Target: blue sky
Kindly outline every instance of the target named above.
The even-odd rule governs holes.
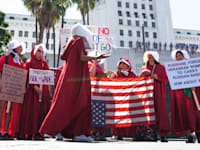
[[[192,29],[196,29],[200,30],[200,16],[199,18],[200,12],[200,0],[168,0],[170,1],[171,13],[172,17],[173,27],[180,28]],[[30,14],[24,6],[22,0],[0,0],[0,10],[6,13],[11,13],[26,14]],[[77,11],[75,7],[73,7],[67,11],[65,18],[70,18],[81,19],[80,13],[78,12]]]

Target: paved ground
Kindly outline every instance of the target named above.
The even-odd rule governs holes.
[[[68,140],[64,141],[57,141],[53,139],[48,139],[44,141],[25,141],[21,140],[5,141],[0,141],[0,150],[70,150],[68,149],[77,150],[108,150],[106,149],[113,150],[163,150],[200,150],[200,144],[197,143],[193,144],[186,144],[185,141],[175,141],[173,138],[173,141],[169,141],[168,143],[154,142],[136,142],[125,140],[127,141],[115,141],[111,140],[104,142],[86,143],[76,142],[72,142]]]

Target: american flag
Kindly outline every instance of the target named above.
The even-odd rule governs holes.
[[[107,78],[103,78],[99,79],[95,78],[91,78],[91,84],[92,106],[92,127],[125,127],[137,125],[151,124],[155,124],[155,115],[153,95],[153,78],[119,78],[115,79]]]

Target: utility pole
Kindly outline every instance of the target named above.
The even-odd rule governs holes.
[[[144,29],[144,25],[142,25],[142,32],[143,44],[143,50],[145,53],[146,49],[145,38]]]

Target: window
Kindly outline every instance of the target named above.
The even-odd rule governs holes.
[[[122,11],[119,10],[118,12],[118,16],[122,16]]]
[[[36,32],[33,32],[32,37],[35,38],[36,36]]]
[[[124,47],[124,41],[122,40],[120,40],[120,47]]]
[[[144,21],[144,27],[148,27],[147,21]]]
[[[49,44],[46,44],[46,48],[49,49]]]
[[[34,47],[36,44],[37,43],[32,43],[32,47]]]
[[[133,6],[136,10],[137,8],[137,4],[135,3],[134,2]]]
[[[152,14],[150,14],[151,19],[153,20],[154,19],[154,15]]]
[[[13,20],[16,19],[12,16],[10,16],[9,19]]]
[[[147,32],[145,32],[145,37],[148,38],[149,37],[149,33]]]
[[[151,10],[153,10],[153,6],[151,5],[149,5],[149,10],[153,11]]]
[[[129,4],[130,3],[126,2],[126,8],[129,8]]]
[[[51,35],[52,40],[53,39],[54,39],[55,34],[53,32]]]
[[[131,20],[127,20],[127,25],[131,26]]]
[[[200,33],[197,33],[198,36],[200,36]]]
[[[175,33],[180,34],[180,32],[178,31]]]
[[[143,18],[146,19],[146,14],[144,13],[142,13]]]
[[[136,31],[137,38],[138,37],[140,37],[140,31]]]
[[[23,31],[19,31],[19,32],[18,36],[21,37],[23,36]]]
[[[12,36],[14,36],[15,32],[16,31],[12,30],[10,31]]]
[[[140,26],[140,22],[138,21],[136,21],[136,26],[139,27]]]
[[[137,12],[134,13],[135,18],[138,18],[139,17]]]
[[[123,36],[124,35],[124,31],[122,30],[120,30],[120,36]]]
[[[145,8],[145,4],[142,4],[141,7],[144,11]]]
[[[119,19],[119,24],[122,25],[123,25],[123,20],[121,19]]]
[[[155,22],[152,22],[152,28],[155,28],[156,26]]]
[[[51,44],[51,50],[54,50],[54,44]]]
[[[28,31],[25,31],[24,33],[24,37],[28,37]]]
[[[127,17],[130,17],[130,12],[128,10],[126,13]]]
[[[27,18],[23,18],[24,21],[27,21],[29,19]]]
[[[129,41],[129,48],[132,48],[133,46],[133,42],[131,41]]]
[[[157,33],[155,32],[153,32],[153,38],[156,39],[157,37]]]
[[[122,1],[118,1],[118,7],[122,7],[121,2]]]
[[[132,36],[132,31],[130,29],[128,32],[128,36],[132,37],[130,36]]]
[[[28,42],[25,42],[26,48],[28,48]]]
[[[186,33],[189,35],[191,35],[191,33],[189,32]]]

